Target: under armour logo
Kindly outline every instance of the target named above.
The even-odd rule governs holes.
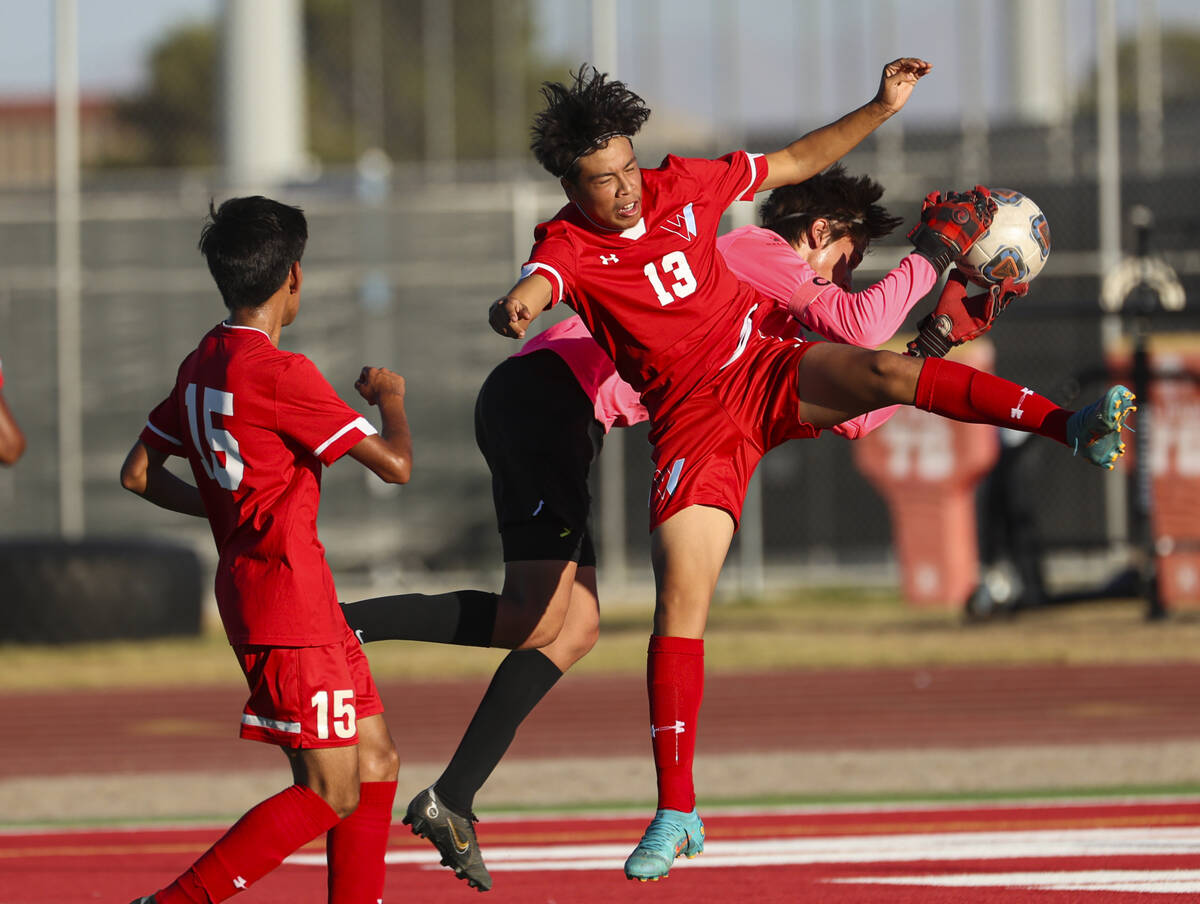
[[[614,254],[607,255],[600,255],[600,260],[602,264],[607,265],[611,263],[617,263],[619,260],[618,256]]]
[[[238,876],[232,881],[236,889],[243,890],[248,887],[248,883],[242,876]]]
[[[656,737],[659,732],[672,732],[677,735],[685,733],[685,722],[677,719],[674,724],[660,727],[652,725],[651,730],[652,739]]]
[[[662,223],[662,228],[689,241],[698,234],[693,211],[693,205],[690,201],[679,213]]]
[[[1026,398],[1034,394],[1032,390],[1023,387],[1020,392],[1020,398],[1016,407],[1010,408],[1010,416],[1014,419],[1019,421],[1024,413],[1022,406]]]

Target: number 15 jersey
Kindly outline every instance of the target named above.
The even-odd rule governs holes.
[[[347,631],[317,529],[321,471],[376,429],[340,398],[309,358],[278,349],[264,331],[219,323],[181,364],[172,394],[152,411],[140,438],[148,447],[188,458],[220,554],[214,592],[230,643],[281,646],[310,646],[339,642]]]
[[[736,353],[748,312],[756,305],[773,306],[767,298],[735,278],[716,249],[716,238],[721,216],[733,200],[751,200],[768,172],[764,157],[740,151],[714,160],[668,156],[658,168],[642,170],[642,220],[624,231],[604,229],[588,219],[574,204],[568,204],[551,220],[538,226],[530,259],[522,269],[522,277],[538,272],[552,283],[552,304],[565,299],[581,316],[590,333],[613,360],[621,377],[640,392],[651,416],[685,396],[705,376]]]

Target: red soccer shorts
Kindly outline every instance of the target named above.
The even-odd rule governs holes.
[[[276,647],[235,644],[234,649],[247,679],[251,694],[242,713],[240,737],[290,748],[320,748],[350,746],[358,743],[357,720],[383,712],[383,706],[360,645],[348,626],[343,642],[313,647]]]
[[[655,414],[653,435],[655,472],[649,499],[651,532],[674,513],[693,505],[707,505],[727,511],[738,523],[752,473],[765,452],[787,440],[817,436],[819,429],[799,419],[798,363],[814,343],[768,336],[755,331],[742,352],[679,403]]]

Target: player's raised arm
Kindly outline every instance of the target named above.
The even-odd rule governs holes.
[[[549,306],[553,299],[551,282],[539,273],[534,273],[520,280],[508,293],[490,306],[488,314],[490,326],[499,334],[513,338],[523,338],[528,325]]]
[[[387,483],[407,484],[411,476],[413,452],[411,435],[404,403],[406,385],[403,377],[385,368],[363,367],[354,387],[369,404],[378,407],[381,415],[382,427],[380,434],[365,437],[349,450],[349,454]]]
[[[165,467],[167,454],[148,446],[139,439],[131,448],[121,468],[121,483],[124,488],[163,508],[184,514],[200,517],[206,516],[200,493],[197,487],[179,478]]]
[[[800,182],[822,171],[845,155],[868,135],[905,105],[917,81],[931,70],[931,64],[918,58],[900,58],[884,66],[877,94],[871,101],[830,124],[809,133],[781,150],[766,155],[768,173],[758,191],[766,191],[781,186]]]

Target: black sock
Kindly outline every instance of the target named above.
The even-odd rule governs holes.
[[[408,640],[485,647],[489,646],[494,628],[499,597],[496,593],[476,590],[463,590],[434,595],[413,593],[374,598],[352,603],[342,603],[342,610],[349,625],[357,633],[361,643],[389,639]]]
[[[500,664],[453,757],[434,787],[437,793],[451,809],[463,814],[471,812],[475,795],[485,782],[510,746],[520,724],[564,673],[540,650],[518,650],[510,653]]]

